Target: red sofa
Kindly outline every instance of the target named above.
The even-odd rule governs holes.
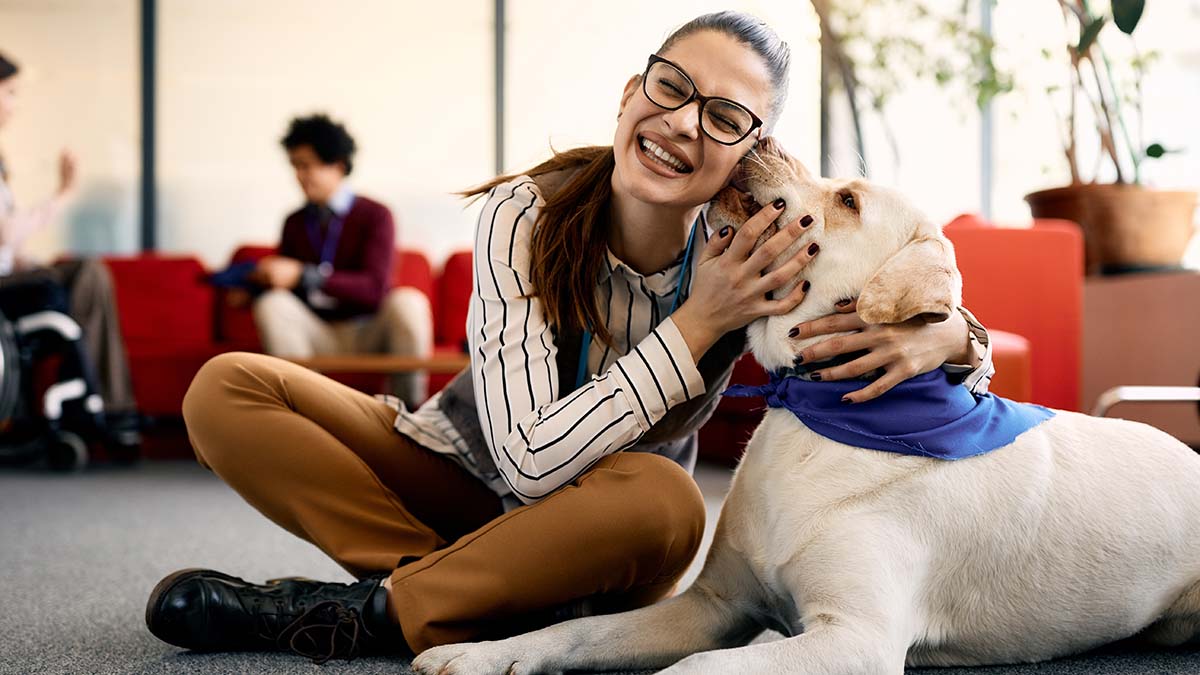
[[[153,418],[179,418],[184,393],[196,372],[209,358],[224,351],[259,350],[259,339],[248,309],[235,310],[227,306],[221,294],[205,281],[209,271],[196,259],[189,256],[148,254],[105,258],[114,280],[121,325],[126,340],[135,395],[143,412]],[[465,319],[470,293],[470,255],[465,253],[451,258],[444,267],[450,274],[436,277],[426,257],[418,252],[403,249],[397,253],[392,279],[393,285],[413,286],[428,295],[434,308],[436,351],[461,351],[465,335]],[[252,260],[273,251],[273,247],[241,247],[234,255],[234,261]],[[432,376],[431,391],[442,388],[449,376]]]
[[[464,325],[470,293],[469,253],[466,274],[465,295],[461,290],[461,274],[453,258],[447,262],[446,269],[451,270],[445,284],[448,289],[443,289],[443,275],[436,278],[428,259],[420,252],[401,249],[396,252],[393,263],[391,287],[409,286],[422,291],[430,301],[434,314],[431,318],[435,331],[435,352],[461,352],[465,327],[443,336],[442,329],[448,324],[443,315],[461,316]],[[261,351],[261,343],[249,308],[233,308],[226,303],[222,292],[218,291],[216,301],[217,310],[215,328],[216,339],[230,350]],[[382,376],[355,374],[339,374],[334,378],[360,390],[377,393],[385,391],[386,379]],[[244,245],[236,249],[229,264],[254,261],[275,252],[274,246]],[[439,391],[452,376],[435,374],[430,376],[429,394]]]

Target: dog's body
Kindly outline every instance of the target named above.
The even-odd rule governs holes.
[[[1144,631],[1146,638],[1169,646],[1188,642],[1200,632],[1200,459],[1185,445],[1150,426],[1061,412],[990,453],[954,461],[858,449],[816,434],[786,409],[769,409],[735,474],[704,569],[695,584],[678,597],[625,614],[579,619],[504,641],[437,647],[422,654],[414,664],[423,674],[553,673],[561,670],[670,667],[669,673],[844,673],[848,675],[901,672],[908,665],[966,665],[1036,661],[1077,652]],[[893,194],[854,183],[855,196],[876,202],[883,212],[855,208],[862,222],[853,227],[844,215],[825,208],[812,236],[823,240],[811,295],[793,315],[758,321],[749,330],[754,354],[768,369],[789,366],[796,347],[785,337],[788,326],[827,312],[835,300],[860,293],[859,313],[866,321],[889,323],[914,317],[942,318],[958,304],[958,284],[947,242]],[[781,184],[778,164],[750,186],[760,204],[782,193],[811,213],[829,193],[844,199],[847,186],[814,179],[797,166]],[[882,215],[917,219],[894,236],[871,230]],[[745,646],[762,628],[774,628],[789,638]],[[883,241],[879,251],[863,250],[863,237]],[[745,220],[734,208],[730,221]]]

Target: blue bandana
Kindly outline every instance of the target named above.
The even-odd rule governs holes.
[[[988,394],[976,396],[965,387],[950,382],[947,374],[939,369],[907,380],[876,399],[862,403],[848,404],[840,402],[843,396],[865,385],[862,381],[813,382],[772,372],[768,384],[760,386],[733,385],[723,395],[741,397],[764,397],[769,407],[789,409],[804,425],[821,436],[855,447],[950,460],[974,456],[1008,445],[1021,434],[1053,416],[1055,411],[1036,405],[1018,403]]]

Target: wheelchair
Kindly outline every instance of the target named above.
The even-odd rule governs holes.
[[[82,469],[89,462],[89,444],[93,442],[109,445],[103,402],[82,343],[82,329],[65,311],[65,301],[56,301],[58,290],[48,285],[36,284],[20,291],[31,306],[46,307],[10,319],[0,312],[0,464],[19,465],[43,461],[54,470],[73,471]]]

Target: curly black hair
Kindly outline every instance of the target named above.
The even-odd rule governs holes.
[[[356,143],[343,124],[332,121],[326,114],[317,114],[307,117],[299,117],[292,120],[287,133],[281,140],[282,145],[289,151],[305,145],[310,146],[321,160],[327,164],[340,162],[344,165],[346,176],[351,173],[353,166],[353,156],[356,151]]]
[[[13,62],[8,59],[2,54],[0,54],[0,81],[7,79],[15,74],[19,71],[19,67]]]

